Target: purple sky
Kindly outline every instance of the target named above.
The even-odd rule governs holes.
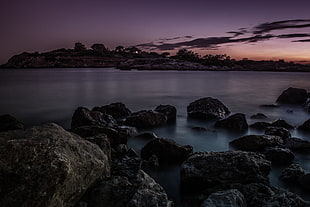
[[[200,53],[226,53],[235,58],[277,59],[281,58],[299,60],[310,60],[310,15],[309,11],[310,1],[302,0],[287,1],[271,0],[250,1],[246,0],[219,0],[215,1],[201,0],[184,1],[176,0],[159,0],[155,1],[139,0],[122,1],[118,0],[28,0],[24,1],[10,0],[2,0],[0,10],[1,41],[0,54],[0,63],[5,63],[10,56],[23,52],[41,52],[59,48],[72,48],[75,42],[80,41],[89,47],[94,43],[103,43],[111,49],[118,45],[130,46],[135,45],[147,45],[149,49],[162,50],[176,50],[184,46]],[[243,32],[234,38],[235,33],[226,33],[231,32]],[[176,37],[192,36],[190,38],[176,38]],[[239,30],[246,27],[246,30]],[[260,35],[254,39],[255,35]],[[280,22],[286,20],[291,21]]]

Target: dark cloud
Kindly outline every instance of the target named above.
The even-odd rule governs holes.
[[[186,36],[182,36],[170,38],[165,38],[159,39],[163,41],[168,41],[182,39],[190,39],[194,37],[192,36],[188,36],[190,35]]]
[[[274,30],[280,30],[294,28],[305,28],[310,27],[310,19],[298,19],[294,20],[277,21],[269,23],[264,23],[254,27],[254,31],[253,34],[261,34],[273,31]]]
[[[286,34],[276,36],[279,38],[299,38],[306,37],[310,37],[310,34],[301,33],[298,33],[294,34]]]
[[[302,40],[298,40],[292,42],[310,42],[310,39],[304,39]]]

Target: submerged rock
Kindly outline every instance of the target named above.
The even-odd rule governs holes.
[[[263,152],[267,160],[269,160],[274,164],[284,165],[285,164],[289,164],[293,161],[295,157],[291,150],[285,148],[275,147],[267,147]]]
[[[291,183],[295,183],[298,179],[300,177],[305,174],[304,170],[302,168],[299,164],[294,164],[296,163],[292,164],[288,167],[283,170],[279,178],[284,181],[287,182]]]
[[[217,121],[215,124],[215,127],[219,127],[235,131],[239,131],[240,132],[244,131],[248,129],[248,126],[245,115],[240,113],[238,113],[233,115],[232,115],[225,119]]]
[[[310,119],[308,119],[308,120],[304,122],[301,126],[298,127],[299,130],[308,131],[310,132]]]
[[[268,118],[265,114],[261,113],[257,113],[257,114],[251,116],[250,118],[253,119],[267,119]]]
[[[252,151],[259,151],[265,149],[263,148],[274,146],[281,145],[283,142],[282,138],[278,136],[266,135],[247,135],[234,140],[229,143],[232,147],[239,150]]]
[[[202,119],[223,119],[230,114],[230,112],[226,106],[221,102],[217,99],[212,98],[210,97],[205,97],[207,98],[202,98],[195,101],[191,103],[187,106],[187,109],[188,117]]]
[[[99,107],[95,107],[93,110],[93,111],[97,111],[101,112],[105,114],[111,115],[113,118],[118,120],[121,119],[126,118],[126,117],[131,115],[131,111],[126,107],[126,105],[120,102],[115,102],[117,103],[111,103],[111,104]]]
[[[23,129],[24,127],[25,126],[14,117],[8,114],[3,114],[5,115],[0,115],[0,132],[5,131],[20,129]]]
[[[166,124],[167,122],[167,117],[165,114],[150,110],[141,110],[143,111],[136,112],[132,114],[128,117],[126,119],[124,122],[125,125],[133,126],[138,128],[142,128],[155,127]]]
[[[305,89],[293,88],[291,87],[282,92],[282,94],[278,97],[277,101],[278,103],[291,104],[304,104],[308,97],[307,91]]]
[[[85,140],[78,136],[68,132],[56,124],[45,124],[40,126],[36,126],[26,130],[18,130],[1,133],[2,142],[0,146],[0,184],[1,188],[0,195],[0,206],[74,206],[88,188],[98,179],[110,176],[110,164],[107,156],[97,145]]]
[[[281,119],[274,121],[271,125],[275,127],[282,127],[288,129],[294,129],[294,126],[293,126],[289,124],[284,120],[279,120]]]
[[[162,113],[166,115],[167,117],[167,122],[174,122],[176,120],[176,116],[177,112],[176,107],[169,105],[160,105],[156,107],[155,110],[156,111],[160,113]]]
[[[184,146],[182,146],[175,142],[174,140],[162,138],[156,138],[147,143],[142,149],[141,152],[141,157],[145,160],[149,160],[149,159],[152,155],[156,155],[158,158],[160,164],[163,163],[180,163],[184,161],[193,151],[193,147],[188,145]]]
[[[265,135],[272,135],[281,137],[283,139],[291,138],[291,134],[290,133],[286,128],[282,127],[267,127],[265,130]]]
[[[268,175],[271,169],[270,162],[264,159],[263,155],[251,152],[233,151],[226,151],[224,152],[204,152],[196,153],[191,156],[182,164],[181,171],[181,182],[182,190],[187,193],[201,192],[206,189],[211,189],[217,186],[239,183],[244,184],[255,182],[260,183],[269,183]]]
[[[201,206],[202,207],[247,207],[245,199],[243,195],[239,190],[235,189],[229,189],[231,190],[220,191],[213,193],[205,200]]]

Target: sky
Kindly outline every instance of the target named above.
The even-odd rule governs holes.
[[[129,0],[25,0],[2,0],[0,8],[0,64],[4,63],[13,55],[25,52],[43,52],[61,48],[72,48],[75,42],[80,42],[89,47],[95,43],[104,43],[110,50],[119,45],[127,46],[138,46],[144,50],[173,53],[181,48],[191,49],[203,55],[208,54],[227,54],[236,59],[242,58],[272,60],[284,59],[288,61],[310,61],[310,1],[304,0],[285,1],[281,0],[262,0],[258,1],[240,0],[218,0],[214,1],[206,0]]]

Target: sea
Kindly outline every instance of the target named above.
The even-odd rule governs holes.
[[[261,105],[274,104],[278,96],[286,89],[290,87],[303,88],[310,91],[310,73],[294,72],[263,72],[241,71],[140,71],[136,70],[124,71],[112,68],[59,68],[57,69],[0,69],[0,114],[11,114],[24,123],[28,127],[44,123],[53,122],[60,125],[66,129],[70,129],[71,119],[75,109],[81,106],[91,109],[96,106],[101,106],[116,102],[122,102],[133,112],[146,109],[154,109],[161,104],[168,104],[177,107],[177,118],[175,123],[160,127],[146,130],[155,132],[157,136],[172,139],[182,145],[192,145],[195,152],[204,151],[222,151],[231,150],[228,143],[234,139],[249,134],[263,134],[264,132],[251,129],[243,133],[238,134],[223,130],[214,128],[214,122],[188,119],[187,114],[187,106],[192,102],[200,98],[207,97],[217,98],[227,106],[232,113],[244,113],[249,124],[259,121],[250,118],[250,116],[259,113],[264,113],[268,118],[263,121],[271,122],[278,119],[282,119],[294,126],[298,126],[310,118],[310,113],[305,112],[301,106],[261,107]],[[153,178],[163,186],[171,200],[177,204],[181,201],[180,190],[180,166],[166,166],[156,170],[145,169]],[[273,166],[270,176],[270,181],[272,185],[287,189],[298,194],[306,200],[310,200],[310,194],[294,186],[288,186],[278,178],[285,166]],[[296,154],[294,162],[300,164],[306,172],[310,173],[310,155]],[[130,138],[127,145],[140,153],[141,148],[149,141],[137,138]],[[295,129],[291,131],[292,136],[301,138],[310,141],[310,135]],[[210,129],[206,131],[196,131],[191,127],[204,127]]]

